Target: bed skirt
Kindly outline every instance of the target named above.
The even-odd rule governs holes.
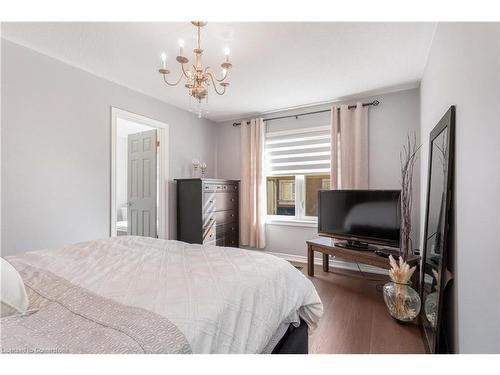
[[[301,318],[299,327],[296,327],[291,323],[285,334],[275,347],[272,352],[272,354],[308,354],[308,327],[305,321],[304,322]]]

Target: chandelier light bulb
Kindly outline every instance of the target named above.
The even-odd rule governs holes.
[[[167,65],[167,56],[165,52],[164,51],[161,55],[161,57],[163,69],[166,69]]]
[[[227,74],[227,70],[228,69],[224,68],[222,70],[223,77],[225,77]]]
[[[180,48],[180,56],[183,56],[183,49],[185,45],[185,43],[183,39],[179,39],[178,43]]]

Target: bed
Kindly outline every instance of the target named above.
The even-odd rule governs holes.
[[[21,274],[27,289],[39,297],[43,295],[43,302],[38,302],[32,317],[2,318],[2,350],[10,332],[16,332],[10,335],[20,337],[19,331],[26,332],[26,320],[44,316],[44,306],[50,305],[61,310],[58,314],[71,313],[70,321],[86,318],[85,323],[97,323],[86,331],[96,330],[87,340],[108,335],[113,345],[107,349],[107,342],[97,345],[66,346],[66,352],[103,352],[234,353],[288,353],[307,351],[307,332],[315,330],[323,310],[321,301],[312,283],[288,262],[264,252],[130,236],[121,236],[108,239],[90,241],[64,247],[60,249],[32,252],[6,258]],[[147,337],[151,342],[131,342],[128,348],[120,348],[123,339]],[[119,315],[124,321],[119,325],[114,317]],[[170,340],[167,351],[162,347],[163,343]],[[71,323],[77,331],[81,323]],[[35,323],[31,323],[30,330],[37,329]],[[53,297],[54,290],[64,291]],[[46,287],[51,283],[58,286]],[[25,342],[16,345],[29,345]]]
[[[122,221],[117,221],[116,224],[117,235],[121,236],[126,235],[127,235],[128,229],[128,221],[126,220]]]

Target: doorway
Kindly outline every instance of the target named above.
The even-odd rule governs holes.
[[[111,191],[110,236],[133,235],[168,239],[168,199],[167,192],[168,170],[168,125],[149,118],[112,107],[111,125]]]

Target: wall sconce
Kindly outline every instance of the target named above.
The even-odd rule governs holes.
[[[193,172],[192,177],[196,177],[198,176],[198,172],[200,165],[200,161],[196,159],[194,159],[192,160],[192,164]]]

